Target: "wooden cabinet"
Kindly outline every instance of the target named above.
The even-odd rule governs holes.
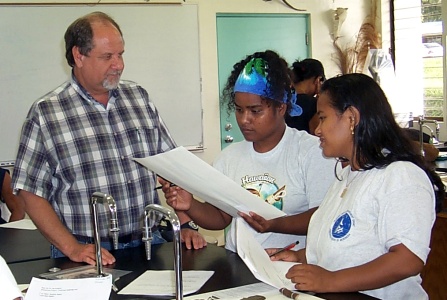
[[[421,274],[422,280],[422,285],[428,294],[430,300],[447,300],[447,212],[442,212],[437,215],[435,223],[432,230],[431,245],[430,243],[431,249],[426,265]]]

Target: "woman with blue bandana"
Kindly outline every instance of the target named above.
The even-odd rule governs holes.
[[[283,247],[299,240],[299,247],[304,247],[308,223],[311,215],[319,205],[334,177],[335,160],[323,157],[317,138],[305,132],[286,127],[285,116],[288,111],[295,116],[301,114],[302,110],[295,102],[296,96],[291,88],[291,82],[287,62],[273,51],[256,52],[235,64],[223,92],[222,101],[227,107],[229,112],[235,112],[236,120],[245,140],[231,145],[222,151],[213,163],[214,167],[257,196],[263,201],[267,202],[289,215],[293,215],[296,226],[292,229],[288,227],[283,230],[276,227],[278,233],[260,233],[252,229],[256,239],[265,247]],[[208,203],[195,200],[192,195],[177,187],[169,187],[169,183],[161,181],[168,204],[178,211],[184,211],[201,227],[211,230],[221,230],[231,224],[226,236],[226,248],[236,252],[236,228],[231,216]],[[253,211],[252,216],[257,217]]]

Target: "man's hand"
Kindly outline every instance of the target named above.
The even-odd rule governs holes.
[[[252,228],[261,233],[268,232],[270,231],[272,220],[267,220],[257,214],[253,212],[249,212],[249,215],[246,214],[242,212],[238,212],[239,216],[241,216]]]
[[[96,249],[94,244],[78,244],[74,247],[70,253],[63,253],[71,260],[77,262],[84,262],[91,265],[96,265]],[[103,248],[101,248],[102,265],[108,265],[112,264],[116,261],[114,257],[110,252]]]
[[[181,234],[182,242],[184,242],[187,249],[192,249],[192,248],[196,249],[200,249],[207,246],[207,243],[203,236],[197,231],[192,229],[184,228],[186,229],[181,229]]]

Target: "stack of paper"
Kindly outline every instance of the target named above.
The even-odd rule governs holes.
[[[151,295],[158,296],[175,295],[176,290],[175,277],[174,271],[170,270],[162,270],[160,271],[147,271],[140,276],[120,291],[118,294],[141,295]],[[183,294],[185,295],[193,293],[200,289],[205,283],[214,273],[214,271],[182,271],[183,285]]]
[[[182,147],[179,147],[168,152],[144,158],[133,158],[139,163],[169,181],[177,185],[224,211],[237,219],[237,252],[254,275],[258,279],[278,289],[284,287],[294,290],[294,284],[289,280],[285,278],[285,274],[294,263],[287,262],[271,261],[266,252],[254,237],[245,221],[238,216],[239,211],[246,213],[253,211],[267,219],[279,217],[286,214],[271,205],[259,200],[259,198],[243,188],[232,180]]]
[[[110,296],[112,283],[112,276],[111,275],[104,277],[77,279],[48,280],[44,279],[33,278],[26,293],[25,300],[39,300],[43,299],[64,300],[94,299],[97,300],[108,300]]]
[[[293,290],[295,289],[294,284],[288,279],[285,276],[288,270],[297,263],[278,261],[271,261],[271,260],[267,253],[257,241],[248,229],[247,223],[243,219],[238,218],[236,223],[237,229],[237,248],[238,254],[256,278],[278,289],[284,287]]]
[[[279,290],[271,286],[264,283],[257,283],[229,289],[220,290],[186,297],[185,296],[184,300],[193,300],[216,299],[234,300],[249,299],[260,299],[277,300],[281,300],[290,299],[282,295]],[[299,300],[312,300],[323,299],[318,297],[300,292],[295,292],[299,294]]]
[[[270,204],[260,201],[258,197],[246,190],[229,178],[187,150],[183,147],[179,147],[164,153],[144,158],[133,158],[133,160],[141,164],[150,170],[169,181],[181,187],[189,192],[219,208],[234,217],[237,217],[238,210],[247,214],[250,211],[255,211],[266,219],[270,219],[286,215],[285,213],[275,208]]]

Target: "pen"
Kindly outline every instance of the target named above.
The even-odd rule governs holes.
[[[297,241],[280,249],[269,255],[269,257],[271,257],[277,254],[286,250],[288,250],[292,249],[295,245],[299,244],[299,241]]]
[[[299,293],[294,292],[289,290],[286,288],[281,288],[280,290],[281,294],[287,297],[288,298],[296,300],[299,299]]]
[[[159,187],[155,187],[154,190],[157,190],[162,189],[163,186],[157,186]],[[170,182],[170,187],[172,187],[177,186],[175,184],[171,183]]]

